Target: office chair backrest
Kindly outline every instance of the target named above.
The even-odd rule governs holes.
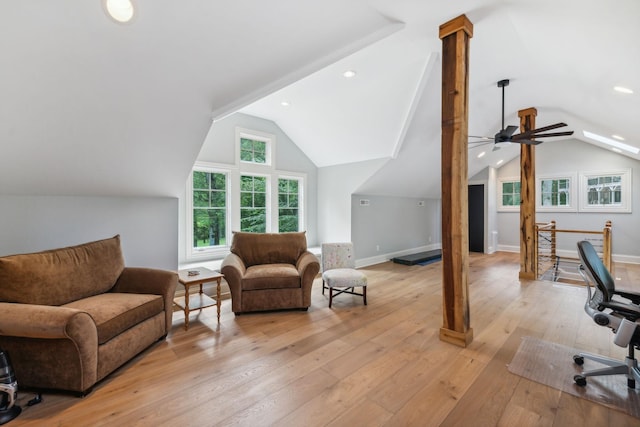
[[[601,293],[604,301],[611,301],[613,295],[615,291],[615,283],[612,277],[595,250],[589,241],[581,241],[577,243],[578,248],[578,252],[582,265],[589,277],[594,283],[594,284]]]

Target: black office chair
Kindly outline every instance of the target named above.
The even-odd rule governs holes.
[[[597,361],[609,367],[605,368],[586,371],[574,376],[575,383],[580,386],[586,386],[586,377],[595,376],[622,374],[626,374],[628,387],[635,388],[636,381],[640,381],[640,370],[634,355],[634,348],[640,349],[640,299],[640,294],[616,291],[614,280],[589,241],[581,241],[577,243],[579,256],[581,263],[579,270],[588,287],[588,296],[584,309],[598,325],[610,327],[615,334],[614,343],[619,346],[628,348],[628,355],[624,361],[588,353],[581,353],[573,356],[574,362],[579,365],[584,364],[584,358]],[[623,302],[621,298],[628,300]]]

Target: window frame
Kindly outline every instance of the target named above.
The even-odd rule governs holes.
[[[580,198],[577,189],[577,175],[574,173],[561,173],[557,174],[543,174],[536,177],[536,211],[541,212],[576,212],[578,208],[578,201]],[[542,182],[546,180],[560,180],[563,179],[569,179],[569,187],[568,191],[569,195],[569,204],[564,206],[548,206],[542,205],[541,195],[542,197]]]
[[[503,183],[515,182],[520,183],[520,176],[517,177],[504,177],[498,178],[497,193],[497,204],[496,204],[498,212],[514,212],[520,210],[520,204],[516,205],[503,205]]]
[[[271,222],[273,208],[272,207],[272,175],[270,174],[248,172],[240,171],[239,176],[239,184],[238,189],[239,203],[237,207],[238,213],[238,230],[243,231],[242,228],[242,208],[241,196],[243,191],[241,181],[243,176],[265,178],[265,232],[271,232]]]
[[[236,127],[235,134],[236,162],[243,170],[245,166],[249,167],[253,166],[261,168],[269,167],[270,168],[275,168],[276,139],[275,135],[264,132],[247,129],[246,128]],[[250,139],[256,141],[261,141],[266,143],[265,152],[265,163],[258,163],[250,161],[241,160],[241,139]]]
[[[230,208],[231,204],[232,173],[232,169],[222,166],[215,165],[210,163],[196,162],[189,175],[186,188],[186,199],[185,203],[186,207],[186,229],[187,259],[196,259],[209,258],[213,256],[220,256],[228,253],[232,236]],[[225,245],[210,246],[201,248],[195,248],[192,243],[194,238],[193,221],[194,206],[193,205],[193,171],[212,173],[220,173],[226,175],[225,186],[225,202],[226,206],[225,229]]]
[[[279,198],[280,194],[279,187],[279,183],[280,179],[293,180],[298,181],[298,231],[303,231],[306,223],[305,212],[306,212],[305,205],[306,201],[305,197],[306,183],[306,174],[295,174],[287,172],[279,173],[275,180],[276,181],[274,186],[275,190],[275,208],[277,209],[277,213],[275,223],[275,230],[280,233],[280,211]]]
[[[632,213],[632,169],[620,169],[618,170],[588,171],[580,171],[580,201],[579,208],[580,212],[596,212],[619,213]],[[589,196],[588,198],[589,187],[588,180],[592,178],[607,176],[621,176],[621,204],[617,206],[597,205],[588,205]]]

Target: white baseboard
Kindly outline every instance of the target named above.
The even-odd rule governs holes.
[[[424,252],[439,249],[441,249],[441,245],[442,244],[438,243],[405,250],[382,254],[383,255],[377,255],[373,257],[365,258],[356,260],[356,268],[359,268],[382,263],[390,260],[393,258],[407,255],[420,252]]]

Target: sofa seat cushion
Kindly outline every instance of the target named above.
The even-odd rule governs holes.
[[[103,344],[118,335],[135,325],[164,311],[164,302],[162,297],[158,295],[125,293],[105,293],[68,303],[64,306],[85,311],[92,317],[96,325],[99,344]]]
[[[298,271],[294,265],[278,263],[276,264],[269,264],[255,265],[247,268],[246,272],[242,281],[242,290],[248,290],[276,289],[287,288],[300,288],[301,284]]]

